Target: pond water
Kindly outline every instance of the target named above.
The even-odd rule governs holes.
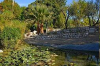
[[[50,47],[45,45],[44,47],[48,48],[46,47],[48,47],[50,51],[50,52],[55,53],[58,55],[54,60],[55,60],[55,65],[52,66],[100,66],[99,50],[99,44],[94,43],[96,44],[92,44],[80,45],[69,45],[65,46],[67,45],[62,46],[52,47],[53,46]]]
[[[54,50],[50,51],[53,52],[57,54],[58,55],[55,59],[55,65],[53,66],[100,66],[100,65],[99,62],[100,64],[99,59],[100,61],[99,56],[99,52],[93,52],[83,51],[69,50],[59,50],[53,51]]]
[[[57,49],[49,47],[39,46],[37,46],[35,47],[42,48],[45,50],[45,49],[49,48],[49,51],[52,53],[54,53],[58,55],[57,57],[52,58],[52,60],[55,60],[55,65],[51,65],[54,66],[100,66],[100,63],[99,52],[96,51],[92,52],[94,51],[89,52],[91,51],[86,51],[72,50],[65,50]]]

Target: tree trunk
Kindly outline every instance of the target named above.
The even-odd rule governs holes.
[[[69,28],[68,27],[68,23],[69,15],[69,9],[68,11],[67,15],[68,14],[67,18],[64,12],[62,11],[64,10],[61,10],[63,14],[64,15],[66,20],[65,23],[65,29]]]
[[[38,21],[37,23],[37,32],[38,36],[40,32],[40,25]]]
[[[92,15],[92,24],[95,24],[93,17],[94,18]]]
[[[65,26],[66,30],[68,28],[68,24],[69,14],[68,12],[68,15],[66,19]]]
[[[91,21],[89,15],[88,16],[89,22],[89,26],[91,26]]]
[[[43,34],[44,34],[43,23],[41,23],[40,26],[40,33]]]

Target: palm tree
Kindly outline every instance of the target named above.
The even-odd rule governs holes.
[[[48,21],[51,15],[49,12],[48,8],[44,5],[35,5],[37,6],[32,6],[33,14],[35,19],[34,19],[37,23],[37,30],[38,34],[41,33],[43,34],[44,33],[43,29],[43,25],[45,21],[46,23],[47,19]]]

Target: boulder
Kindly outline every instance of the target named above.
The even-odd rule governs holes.
[[[25,39],[26,38],[29,38],[33,36],[33,32],[31,32],[24,34]]]
[[[37,35],[37,31],[35,29],[33,32],[33,35]]]
[[[4,50],[0,50],[0,53],[4,52],[2,51]]]

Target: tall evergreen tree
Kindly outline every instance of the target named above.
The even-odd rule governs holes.
[[[3,7],[4,11],[8,10],[12,12],[14,14],[15,18],[18,18],[16,19],[20,18],[21,12],[20,6],[15,2],[13,1],[15,0],[4,0],[4,1],[0,3]]]

